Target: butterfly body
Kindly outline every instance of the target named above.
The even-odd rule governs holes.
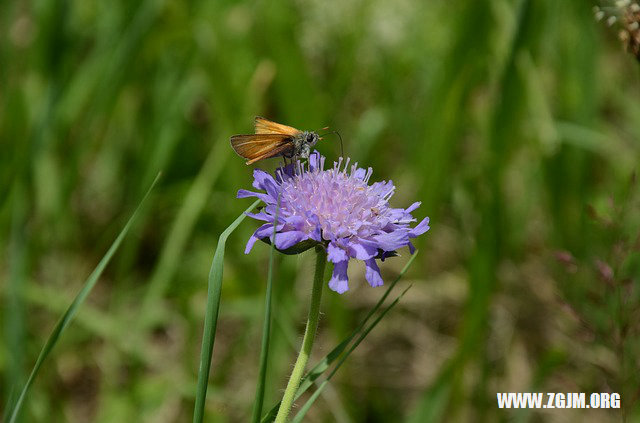
[[[255,117],[255,134],[239,135],[235,135],[231,137],[231,145],[236,153],[247,160],[246,164],[248,165],[264,159],[280,156],[287,158],[308,158],[311,152],[311,148],[322,138],[317,133],[310,131],[301,131],[295,128],[285,125],[270,121],[261,117]]]
[[[307,159],[311,153],[311,149],[318,142],[320,138],[318,134],[314,132],[310,131],[304,131],[298,136],[294,137],[292,141],[294,146],[292,158],[294,156]]]

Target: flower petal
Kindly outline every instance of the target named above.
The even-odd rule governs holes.
[[[304,218],[300,216],[293,215],[291,216],[285,217],[284,219],[289,227],[295,228],[297,230],[302,230],[304,227],[306,222]],[[281,217],[279,215],[279,221]]]
[[[374,237],[375,240],[378,244],[379,248],[388,251],[396,250],[408,244],[409,240],[408,231],[399,228],[392,232],[385,232]]]
[[[415,202],[405,210],[405,213],[410,213],[416,209],[421,205],[421,202]]]
[[[351,238],[348,244],[349,252],[349,256],[354,257],[359,260],[366,260],[372,258],[378,254],[378,246],[375,242],[357,238]]]
[[[359,168],[355,170],[356,171],[352,174],[352,178],[353,177],[360,180],[364,180],[366,176],[367,172],[368,171],[362,168]]]
[[[299,231],[285,231],[287,232],[278,233],[276,234],[275,243],[276,247],[281,250],[287,249],[302,241],[308,239],[308,235],[306,233]]]
[[[246,212],[245,215],[254,219],[269,222],[273,222],[274,220],[273,216],[269,216],[262,211],[261,212],[255,213],[250,212]]]
[[[319,169],[322,170],[324,162],[320,153],[316,150],[313,150],[315,151],[309,155],[308,161],[309,171],[313,172],[314,171]]]
[[[306,217],[307,216],[308,223],[313,227],[312,231],[309,236],[316,241],[321,242],[322,240],[322,229],[320,221],[317,215],[307,211]]]
[[[383,286],[383,280],[380,274],[380,270],[374,258],[370,258],[372,259],[365,260],[366,270],[365,278],[372,287]]]
[[[348,260],[336,263],[335,263],[332,277],[329,282],[329,286],[332,290],[341,294],[345,292],[349,289],[348,284],[347,267],[348,269]]]
[[[276,172],[276,180],[279,184],[295,176],[295,163],[291,163],[283,167],[278,168]]]
[[[271,198],[271,203],[276,203],[278,198],[279,186],[274,178],[268,173],[260,169],[254,169],[254,179],[253,186],[256,188],[265,190]]]
[[[240,189],[237,194],[237,198],[241,198],[256,197],[258,198],[265,203],[270,204],[268,203],[273,203],[273,199],[269,196],[266,194],[262,193],[258,193],[242,189]]]
[[[419,224],[410,231],[409,236],[410,238],[414,238],[426,232],[430,229],[429,222],[429,217],[425,217]]]
[[[332,262],[337,264],[337,263],[348,260],[349,258],[345,249],[342,248],[332,241],[327,247],[328,261]]]
[[[245,254],[248,254],[251,250],[256,241],[265,237],[269,236],[269,231],[273,231],[273,224],[265,224],[260,226],[249,239],[246,245],[245,250]]]
[[[395,190],[395,186],[391,180],[387,181],[377,182],[371,185],[370,189],[371,193],[376,195],[387,200],[390,198]]]
[[[266,181],[270,181],[275,183],[273,176],[261,169],[254,169],[253,174],[254,180],[252,186],[258,189],[265,189],[265,185]]]

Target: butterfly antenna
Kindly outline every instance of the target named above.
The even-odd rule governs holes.
[[[343,140],[339,132],[337,131],[333,131],[333,133],[334,133],[339,137],[341,145],[341,157],[344,157],[344,153]]]
[[[338,136],[340,140],[341,152],[341,156],[344,157],[344,151],[343,140],[339,132],[334,130],[320,135],[323,136],[329,134],[334,134]],[[328,129],[328,127],[326,128],[322,128],[324,129]]]

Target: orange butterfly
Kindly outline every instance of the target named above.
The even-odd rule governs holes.
[[[286,158],[308,158],[312,148],[318,141],[322,139],[317,133],[310,131],[301,131],[292,127],[274,122],[261,117],[255,117],[255,134],[241,135],[235,135],[231,137],[231,145],[236,153],[247,160],[246,164],[249,165],[263,159],[272,158],[278,156],[282,156]]]

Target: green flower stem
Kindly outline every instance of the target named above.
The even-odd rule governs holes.
[[[292,407],[298,387],[304,374],[304,370],[309,359],[315,336],[319,320],[320,312],[320,308],[327,254],[324,248],[316,246],[316,266],[307,323],[301,349],[293,369],[274,423],[285,423]]]

